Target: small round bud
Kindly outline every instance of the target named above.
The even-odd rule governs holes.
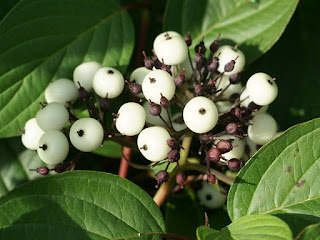
[[[202,41],[195,46],[195,52],[197,53],[201,53],[199,54],[204,55],[206,51],[206,49],[203,39],[202,40]]]
[[[152,125],[165,127],[166,125],[161,119],[159,116],[155,116],[151,115],[149,110],[150,106],[150,102],[148,101],[147,101],[142,104],[144,105],[142,105],[145,111],[146,115],[146,123]],[[166,111],[161,111],[160,116],[165,120],[163,121],[168,122],[169,120],[168,112]]]
[[[219,43],[220,33],[217,38],[214,40],[210,46],[210,50],[212,54],[213,52],[213,54],[217,51],[219,46]]]
[[[175,85],[178,87],[180,87],[184,84],[185,80],[185,74],[184,76],[185,72],[185,69],[183,69],[182,73],[177,77],[174,79]]]
[[[207,177],[208,183],[211,184],[216,184],[216,179],[215,175],[211,174],[210,173]]]
[[[222,140],[226,140],[230,142],[232,144],[231,149],[231,150],[224,153],[221,155],[226,159],[236,158],[240,159],[243,155],[245,151],[245,142],[241,139],[231,135],[223,135],[219,137]],[[216,145],[218,142],[218,140],[216,140],[215,143]]]
[[[180,159],[180,152],[177,150],[171,150],[168,154],[168,159],[171,163],[176,162]]]
[[[238,133],[238,128],[239,130],[238,124],[234,123],[229,123],[225,128],[226,133],[230,135],[233,135]]]
[[[241,77],[241,73],[239,72],[240,73],[235,73],[230,76],[229,79],[230,83],[232,84],[236,84],[240,83]]]
[[[220,152],[217,148],[213,147],[209,149],[206,154],[206,159],[213,162],[219,162],[220,158]]]
[[[179,187],[183,188],[184,183],[186,179],[186,177],[184,173],[183,172],[179,172],[176,176],[176,182],[181,186]]]
[[[142,86],[140,84],[134,83],[129,83],[129,87],[130,91],[132,94],[137,95],[141,93],[142,91]]]
[[[164,108],[169,108],[170,104],[170,101],[165,97],[161,94],[160,105]]]
[[[41,174],[42,175],[46,175],[51,171],[47,168],[49,167],[43,166],[38,168],[37,167],[36,172]]]
[[[204,87],[203,84],[199,84],[195,86],[194,91],[197,95],[202,95],[204,91]]]
[[[221,154],[226,153],[232,150],[232,146],[230,142],[226,140],[221,140],[217,142],[216,147],[219,151]]]
[[[79,81],[78,83],[79,87],[78,91],[79,97],[81,100],[85,101],[90,98],[88,91],[80,85]]]
[[[251,102],[248,106],[248,110],[251,111],[257,111],[262,108],[261,107],[261,106],[258,105],[253,102]]]
[[[142,61],[144,61],[144,65],[146,69],[151,70],[152,70],[153,66],[153,63],[151,59],[146,56],[145,51],[142,52],[144,56],[144,60]]]
[[[235,60],[231,60],[231,61],[226,64],[225,64],[224,68],[224,72],[228,72],[226,73],[233,71],[236,61]]]
[[[219,47],[216,53],[216,55],[220,54],[219,57],[219,62],[220,64],[218,70],[219,72],[223,72],[226,70],[224,69],[226,64],[230,63],[230,61],[234,60],[237,58],[236,62],[235,62],[233,70],[228,72],[225,72],[224,76],[225,75],[229,76],[235,73],[241,72],[245,65],[245,57],[243,53],[238,49],[235,49],[234,47],[226,45]]]
[[[208,66],[208,71],[212,73],[216,71],[217,71],[217,70],[219,67],[219,59],[216,55],[216,57],[214,57]]]
[[[228,168],[233,171],[236,171],[240,169],[240,161],[238,159],[234,158],[233,158],[229,160],[228,161]]]
[[[162,170],[160,171],[159,171],[156,178],[157,180],[157,186],[159,186],[163,183],[168,181],[169,177],[169,174],[166,172],[168,171]]]
[[[168,146],[172,149],[177,149],[179,146],[179,144],[177,140],[173,138],[171,138],[167,140],[167,142]]]
[[[162,108],[161,106],[155,103],[150,100],[149,113],[153,116],[159,116],[161,114]]]

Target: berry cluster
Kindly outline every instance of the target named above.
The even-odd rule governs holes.
[[[203,40],[194,47],[195,53],[193,60],[189,51],[192,41],[190,33],[184,38],[177,32],[170,31],[159,34],[154,41],[153,54],[150,58],[143,52],[145,66],[135,69],[127,81],[117,69],[102,66],[96,62],[84,62],[74,69],[73,81],[64,78],[55,81],[49,85],[45,92],[46,103],[42,103],[42,107],[35,117],[27,122],[23,131],[22,142],[28,149],[37,150],[40,159],[49,164],[60,164],[66,159],[70,145],[82,152],[91,152],[98,148],[106,138],[117,136],[136,136],[137,147],[145,158],[156,163],[163,160],[169,160],[166,169],[158,173],[157,178],[158,186],[169,179],[167,171],[169,164],[177,163],[179,167],[180,151],[184,150],[181,146],[181,138],[188,132],[194,132],[200,145],[199,153],[207,167],[207,178],[210,183],[215,183],[215,178],[210,170],[213,165],[226,165],[232,170],[238,170],[251,155],[261,146],[276,137],[277,125],[273,117],[266,112],[268,105],[272,103],[278,94],[278,90],[275,79],[264,73],[256,73],[251,76],[244,87],[240,81],[245,62],[245,56],[237,46],[219,46],[220,34],[211,44],[208,52]],[[127,86],[131,94],[132,101],[122,105],[116,114],[110,112],[110,100],[119,96]],[[91,117],[78,119],[73,110],[72,105],[79,97],[86,105]],[[112,126],[105,126],[104,117],[108,112],[115,117]],[[177,176],[177,181],[182,187],[185,177],[181,171]]]

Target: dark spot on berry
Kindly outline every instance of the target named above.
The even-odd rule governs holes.
[[[111,70],[108,70],[107,73],[109,74],[113,74],[115,72]]]
[[[300,181],[296,182],[296,186],[300,188],[301,187],[305,184],[305,180],[302,180],[299,182]]]
[[[204,108],[200,108],[202,109],[199,109],[199,113],[202,115],[203,115],[207,112],[206,111]]]
[[[48,147],[46,144],[44,144],[41,146],[38,147],[45,151]]]
[[[146,144],[145,144],[139,149],[142,149],[146,151],[148,150],[148,148]]]
[[[156,81],[156,79],[154,78],[148,78],[150,79],[150,83],[155,83]]]
[[[212,200],[212,196],[209,194],[208,193],[205,197],[207,201],[208,201]]]
[[[77,131],[78,136],[81,137],[84,135],[84,131],[82,130],[78,130],[80,131]]]

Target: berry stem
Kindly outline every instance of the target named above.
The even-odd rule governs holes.
[[[131,149],[127,147],[124,146],[122,149],[122,157],[120,161],[120,165],[118,175],[123,178],[127,178],[128,169],[129,165],[128,162],[130,161],[131,155]],[[129,139],[131,138],[127,136],[126,138]]]
[[[156,193],[153,199],[155,199],[154,200],[158,206],[161,206],[175,185],[176,174],[177,175],[179,171],[178,167],[175,167],[173,171],[170,174],[169,180],[161,185],[161,186]],[[192,139],[192,135],[194,135],[190,132],[188,133],[187,133],[183,140],[182,144],[182,148],[180,151],[180,155],[179,166],[181,167],[186,164],[187,164],[188,155]]]

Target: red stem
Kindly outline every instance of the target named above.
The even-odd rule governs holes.
[[[122,158],[121,158],[119,170],[118,175],[123,178],[127,178],[128,169],[129,165],[127,161],[127,160],[130,161],[131,153],[131,148],[125,147],[125,145],[122,149]],[[130,140],[130,137],[127,136],[126,138]]]

